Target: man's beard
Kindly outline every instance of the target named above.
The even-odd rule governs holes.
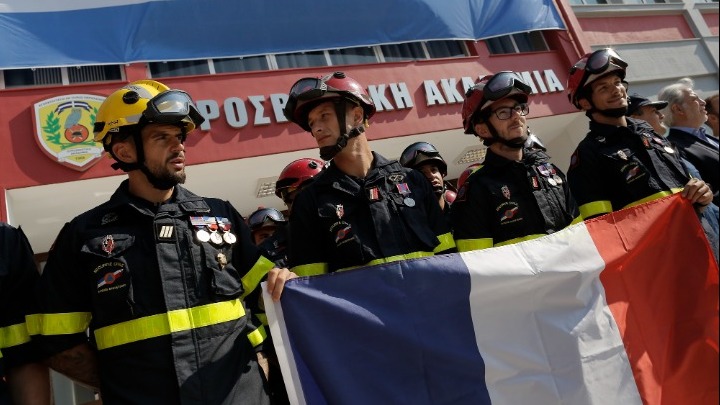
[[[173,156],[167,160],[166,164],[163,166],[148,167],[148,171],[155,177],[155,182],[162,189],[168,189],[173,187],[178,184],[184,184],[186,180],[186,174],[185,170],[177,171],[168,169],[167,164],[172,160],[179,156]]]

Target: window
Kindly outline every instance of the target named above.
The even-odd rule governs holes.
[[[278,69],[323,66],[328,66],[329,64],[324,51],[312,51],[314,52],[299,53],[283,54],[275,55],[276,64]]]
[[[439,58],[462,57],[468,56],[468,53],[464,43],[460,41],[430,41],[425,43],[430,59]]]
[[[441,58],[449,58],[464,57],[470,54],[465,42],[448,40],[396,44],[390,45],[360,47],[306,52],[230,58],[219,58],[207,60],[164,62],[155,62],[149,63],[152,78],[159,78],[186,75],[199,75],[251,71],[285,69],[309,67],[320,67],[422,60]],[[528,39],[518,39],[519,45],[523,50],[531,46],[541,46],[531,43],[535,36]],[[539,35],[540,44],[545,45],[544,39]]]
[[[420,43],[402,43],[404,44],[386,45],[380,46],[385,62],[395,62],[413,60],[420,60],[429,59]]]
[[[0,88],[12,88],[30,86],[59,85],[66,85],[76,83],[83,83],[122,80],[122,71],[119,65],[105,65],[87,66],[53,68],[8,69],[6,70],[0,70]]]
[[[158,78],[191,75],[201,75],[210,73],[208,63],[206,60],[195,60],[191,61],[154,62],[149,63],[152,78]]]
[[[257,56],[233,58],[221,59],[213,59],[212,62],[213,69],[215,73],[219,73],[242,72],[246,71],[269,70],[269,65],[267,56]]]
[[[489,50],[491,54],[504,54],[528,52],[545,51],[550,50],[541,31],[532,31],[530,32],[522,33],[492,38],[486,40]]]
[[[71,67],[67,68],[69,83],[76,83],[97,82],[106,81],[121,80],[122,78],[120,67],[117,65],[107,65],[103,66],[89,66]]]
[[[360,64],[377,63],[379,60],[373,47],[359,47],[355,48],[332,50],[328,51],[332,65],[343,65]]]

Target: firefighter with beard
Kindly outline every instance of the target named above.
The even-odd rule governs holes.
[[[664,138],[656,133],[647,122],[625,116],[628,109],[627,83],[625,79],[628,64],[610,47],[586,54],[570,68],[567,86],[569,101],[577,108],[584,111],[590,121],[588,134],[578,145],[572,156],[568,173],[570,186],[584,220],[590,218],[673,194],[680,193],[694,204],[699,213],[712,201],[712,192],[706,183],[690,176],[681,161],[678,151]]]
[[[95,138],[116,161],[113,166],[126,172],[128,177],[107,202],[78,216],[64,226],[51,249],[37,289],[41,313],[28,316],[28,328],[47,354],[52,368],[87,386],[99,388],[104,404],[270,404],[267,389],[267,359],[261,350],[265,334],[242,299],[274,265],[255,248],[242,217],[229,202],[195,195],[180,185],[185,182],[185,137],[204,121],[187,93],[148,79],[127,84],[108,96],[98,110],[94,130]],[[286,269],[275,269],[275,277],[292,277]]]
[[[579,218],[577,207],[569,191],[565,176],[550,160],[544,149],[528,143],[529,131],[525,119],[529,112],[528,99],[531,89],[518,75],[512,72],[504,71],[493,75],[487,75],[467,91],[462,111],[463,125],[466,133],[478,136],[488,148],[483,164],[472,173],[459,189],[452,211],[452,226],[457,247],[460,252],[510,244],[543,236],[560,230]]]
[[[456,197],[456,192],[453,187],[444,180],[447,175],[447,165],[437,149],[432,144],[425,142],[415,142],[404,149],[399,160],[401,165],[420,171],[430,183],[437,197],[440,206],[448,221],[450,220],[450,207]]]
[[[359,83],[342,72],[336,72],[319,78],[308,77],[300,79],[291,87],[284,113],[287,118],[312,134],[318,145],[322,160],[332,160],[327,168],[299,193],[294,200],[289,221],[290,235],[289,263],[297,275],[317,275],[360,266],[432,255],[454,249],[454,241],[430,185],[421,173],[401,166],[398,162],[389,160],[371,150],[366,134],[367,121],[376,111],[371,98]],[[268,277],[268,287],[274,292],[274,282]]]

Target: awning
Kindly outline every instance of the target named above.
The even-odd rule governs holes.
[[[475,40],[534,30],[565,29],[552,0],[375,0],[353,1],[323,0],[302,1],[294,0],[88,0],[42,1],[11,0],[0,2],[0,69],[40,67],[115,64],[137,62],[187,60],[246,56],[437,40]]]

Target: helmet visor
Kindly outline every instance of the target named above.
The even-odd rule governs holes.
[[[519,75],[513,72],[500,72],[492,77],[485,86],[483,90],[484,98],[490,101],[496,101],[506,96],[515,88],[525,93],[530,93],[531,90],[529,86],[523,82]]]
[[[403,153],[400,158],[400,164],[405,166],[412,163],[415,159],[421,153],[426,156],[431,157],[439,156],[439,153],[436,148],[432,145],[428,143],[424,142],[420,142],[413,147],[409,148]]]
[[[142,113],[146,120],[151,123],[172,124],[176,124],[188,118],[198,127],[204,120],[195,107],[190,97],[186,92],[179,90],[168,90],[157,95],[149,101],[146,110]]]
[[[593,52],[588,58],[585,69],[588,73],[593,74],[603,73],[608,67],[611,62],[623,68],[627,68],[627,63],[623,60],[620,57],[614,50],[607,48],[608,49],[603,49]]]
[[[279,211],[272,209],[263,209],[255,212],[248,218],[248,226],[253,230],[261,227],[265,225],[274,225],[277,223],[281,223],[285,222],[285,218]]]

